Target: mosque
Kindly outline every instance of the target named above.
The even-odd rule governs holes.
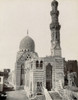
[[[65,58],[62,57],[61,53],[60,36],[60,32],[61,24],[60,26],[58,18],[59,16],[59,12],[57,8],[58,8],[58,2],[55,0],[53,0],[51,4],[52,7],[52,11],[50,13],[52,21],[50,25],[51,35],[51,55],[46,57],[39,57],[37,52],[35,50],[35,44],[34,40],[30,37],[28,35],[21,40],[19,47],[19,51],[18,51],[15,65],[14,76],[14,86],[16,90],[21,89],[25,89],[27,93],[27,95],[33,97],[31,96],[42,95],[44,94],[43,90],[48,91],[59,91],[60,94],[62,94],[63,93],[65,82],[65,76],[64,72],[65,66]],[[59,95],[57,99],[53,99],[56,100],[69,100],[71,99],[62,99],[61,96]],[[73,81],[68,80],[68,85],[71,86],[73,85]],[[69,73],[69,79],[71,79],[70,75]],[[55,93],[57,95],[58,93],[52,92]],[[74,100],[75,99],[73,99],[70,100]],[[60,92],[61,91],[62,91],[61,93]]]

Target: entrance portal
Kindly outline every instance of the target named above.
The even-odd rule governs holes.
[[[46,66],[46,89],[49,91],[51,91],[52,87],[52,67],[50,63]]]

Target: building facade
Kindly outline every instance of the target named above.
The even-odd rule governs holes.
[[[28,77],[26,78],[26,73],[28,76],[27,72],[28,74],[27,67],[28,69],[28,64],[25,63],[29,61],[30,61],[31,64],[31,59],[33,63],[32,64],[32,71],[28,71],[31,72],[30,75],[32,72],[32,76],[34,80],[35,84],[31,82],[29,83],[32,84],[33,84],[37,86],[39,83],[39,82],[41,82],[40,84],[43,86],[45,86],[48,90],[55,89],[57,88],[59,84],[58,83],[60,77],[60,82],[61,80],[63,84],[64,82],[64,63],[63,59],[64,60],[61,56],[61,52],[60,39],[60,27],[58,19],[59,13],[58,9],[57,11],[58,3],[57,1],[53,1],[51,5],[52,7],[52,11],[50,12],[52,20],[52,21],[50,25],[51,35],[51,56],[46,57],[42,58],[39,58],[37,53],[35,51],[35,43],[33,39],[28,36],[27,36],[22,40],[20,44],[18,53],[17,54],[17,59],[15,68],[16,74],[16,89],[20,88],[21,85],[23,87],[25,85],[26,81],[25,79],[27,79]],[[35,76],[35,75],[39,77],[39,81],[37,77],[36,79]],[[49,72],[51,68],[51,73],[49,73]],[[39,65],[40,67],[40,68],[38,67]],[[36,90],[37,89],[33,90],[36,91]],[[41,73],[41,78],[40,76]],[[41,67],[42,65],[42,69]],[[48,75],[49,74],[51,75]]]
[[[33,97],[31,96],[42,95],[44,94],[44,89],[46,89],[48,91],[58,91],[63,90],[65,83],[66,85],[65,80],[66,82],[65,78],[67,74],[68,70],[65,68],[68,68],[65,62],[65,60],[62,56],[61,52],[60,39],[60,31],[61,25],[60,27],[58,16],[59,18],[58,3],[56,0],[53,0],[51,4],[52,8],[52,11],[50,13],[52,21],[50,25],[51,35],[51,55],[46,57],[39,57],[37,53],[35,51],[35,43],[33,39],[27,35],[20,43],[19,50],[17,54],[17,56],[15,66],[14,77],[15,77],[14,81],[14,85],[15,89],[25,89],[27,93],[27,95]],[[58,99],[56,100],[60,100],[62,99]],[[69,84],[71,83],[69,82],[68,82]],[[66,100],[68,100],[67,98]],[[60,98],[60,95],[59,96]]]

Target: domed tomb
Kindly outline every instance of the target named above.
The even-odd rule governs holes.
[[[28,36],[27,36],[21,40],[19,48],[21,51],[24,50],[31,52],[34,52],[35,50],[35,44],[32,38]]]

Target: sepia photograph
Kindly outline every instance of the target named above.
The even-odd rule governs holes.
[[[78,100],[78,45],[77,47],[78,39],[78,0],[0,0],[0,100]]]

